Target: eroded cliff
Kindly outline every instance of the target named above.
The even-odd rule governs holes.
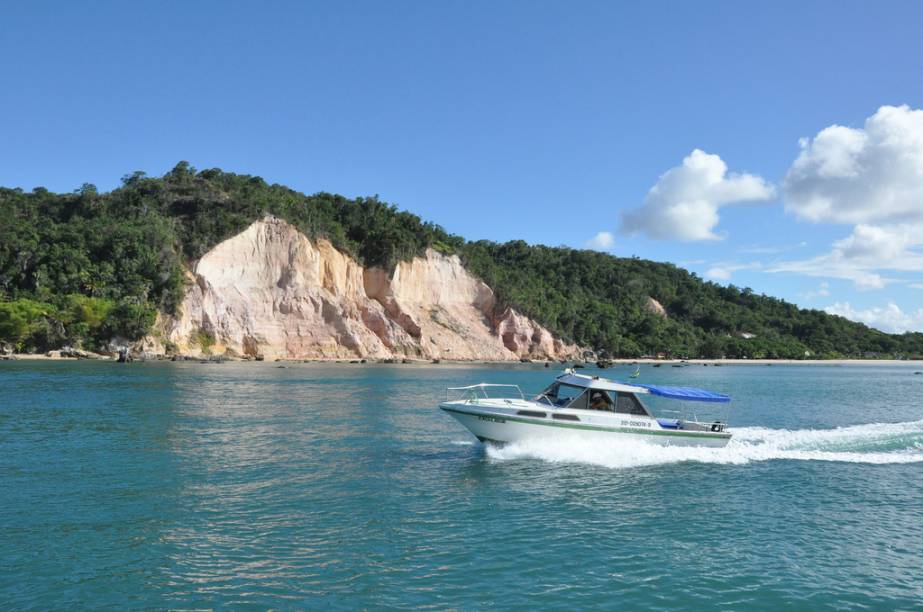
[[[145,342],[155,350],[171,343],[181,353],[194,355],[204,353],[296,359],[401,358],[472,360],[563,359],[578,356],[579,349],[554,337],[547,329],[512,309],[498,307],[492,289],[466,271],[457,256],[445,256],[431,250],[424,256],[398,264],[392,274],[379,268],[365,268],[324,240],[313,242],[288,223],[268,216],[238,235],[219,244],[199,260],[190,273],[190,287],[176,317],[159,317],[156,330]]]

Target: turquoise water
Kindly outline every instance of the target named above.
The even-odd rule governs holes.
[[[138,608],[281,607],[508,609],[598,607],[711,609],[716,604],[732,608],[923,608],[923,378],[910,367],[642,367],[641,381],[696,385],[731,394],[735,438],[726,450],[664,449],[567,443],[488,448],[435,407],[447,386],[486,381],[516,383],[533,392],[544,386],[552,371],[532,366],[398,366],[157,363],[124,365],[78,362],[0,362],[0,564],[0,604],[4,609],[86,607]],[[625,377],[633,367],[607,371]]]

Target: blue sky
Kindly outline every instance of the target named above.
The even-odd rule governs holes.
[[[256,175],[311,193],[324,190],[352,196],[376,194],[466,237],[583,247],[601,231],[612,237],[594,242],[602,250],[681,264],[707,278],[749,287],[808,307],[827,308],[888,330],[923,329],[923,60],[923,4],[916,2],[637,3],[591,2],[419,2],[257,2],[7,3],[0,25],[0,185],[70,191],[87,181],[109,190],[134,169],[160,175],[184,158],[200,169],[211,167]]]

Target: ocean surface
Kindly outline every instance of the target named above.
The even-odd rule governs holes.
[[[728,393],[734,437],[728,448],[710,450],[561,442],[493,448],[481,444],[436,405],[449,386],[489,381],[514,383],[533,393],[544,387],[556,370],[534,365],[496,366],[141,363],[1,362],[0,375],[0,605],[3,609],[130,608],[309,608],[560,609],[923,609],[923,375],[913,375],[921,366],[693,366],[682,368],[641,366],[640,382],[693,385]],[[605,375],[624,379],[634,368],[626,366],[609,369]]]

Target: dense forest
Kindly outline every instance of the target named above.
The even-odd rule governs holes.
[[[519,240],[501,244],[484,241],[470,242],[375,198],[351,199],[324,193],[308,196],[255,177],[210,169],[199,172],[183,161],[160,179],[139,172],[123,177],[121,188],[102,194],[90,183],[69,194],[0,188],[0,342],[20,351],[41,351],[66,345],[100,348],[114,338],[139,339],[152,326],[157,310],[174,313],[185,291],[183,269],[217,243],[241,231],[254,221],[270,213],[291,222],[311,238],[323,237],[367,266],[391,267],[430,248],[459,255],[469,269],[494,288],[499,300],[538,320],[560,336],[610,356],[795,358],[814,357],[918,357],[923,355],[923,333],[889,335],[849,320],[734,287],[716,285],[673,265],[560,247],[531,246]],[[649,306],[652,297],[666,308],[666,318]]]

